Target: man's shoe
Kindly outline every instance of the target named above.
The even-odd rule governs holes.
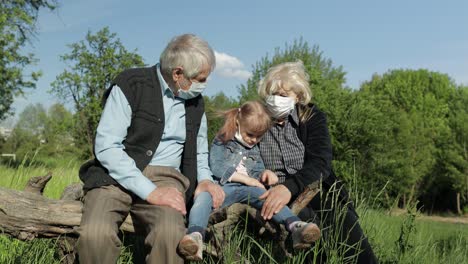
[[[184,256],[186,260],[198,261],[202,261],[203,257],[202,255],[203,253],[203,242],[202,235],[197,232],[193,232],[195,233],[188,234],[183,237],[179,243],[178,247],[180,254]]]
[[[310,248],[312,243],[319,239],[321,234],[319,227],[315,224],[301,221],[295,224],[292,230],[292,234],[293,246],[294,249],[306,249]]]

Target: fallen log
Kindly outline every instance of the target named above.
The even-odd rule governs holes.
[[[31,240],[35,238],[61,238],[59,245],[62,249],[63,262],[73,263],[74,259],[73,247],[78,234],[77,229],[81,221],[82,209],[81,199],[83,195],[82,185],[78,183],[67,186],[61,196],[60,200],[45,198],[42,194],[47,183],[53,175],[50,173],[44,176],[30,178],[23,192],[0,187],[0,232],[22,240]],[[213,212],[210,218],[210,224],[208,231],[211,246],[207,248],[208,253],[218,257],[225,241],[226,235],[234,229],[243,218],[247,217],[255,222],[257,226],[264,227],[258,233],[269,232],[275,240],[279,242],[286,255],[290,255],[285,246],[287,234],[283,227],[270,222],[265,222],[260,216],[257,210],[247,205],[241,204],[236,204],[232,206]],[[296,214],[309,203],[318,190],[318,184],[313,184],[306,189],[294,202],[291,207]],[[131,218],[127,217],[120,229],[126,232],[135,233]]]

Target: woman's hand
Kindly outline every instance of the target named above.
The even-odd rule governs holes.
[[[277,185],[269,190],[259,197],[259,199],[264,199],[265,201],[261,211],[261,216],[266,220],[270,220],[274,214],[278,213],[282,208],[288,204],[292,196],[290,191],[283,185]]]
[[[265,184],[269,186],[276,184],[278,181],[278,177],[273,171],[269,170],[266,170],[262,173],[261,177],[261,181]]]

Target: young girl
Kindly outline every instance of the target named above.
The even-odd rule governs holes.
[[[271,118],[261,103],[254,101],[244,103],[240,108],[232,109],[224,112],[225,122],[212,143],[210,154],[210,167],[215,177],[225,192],[225,199],[221,208],[237,203],[249,204],[257,209],[262,209],[263,201],[258,198],[266,191],[264,184],[269,186],[278,183],[278,177],[271,171],[265,169],[257,144],[265,132],[270,128]],[[207,192],[203,192],[196,197],[189,216],[189,224],[187,233],[179,243],[179,252],[189,260],[202,260],[203,242],[208,221],[212,208],[212,196]],[[293,214],[288,207],[285,207],[272,217],[276,223],[284,224],[287,230],[292,233],[293,245],[294,249],[302,249],[309,248],[320,236],[320,230],[316,224],[301,221],[299,217]]]

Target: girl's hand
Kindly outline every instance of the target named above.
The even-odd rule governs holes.
[[[275,173],[270,170],[266,170],[262,173],[261,177],[261,181],[265,184],[269,186],[273,185],[277,183],[278,183],[278,177]]]
[[[253,178],[248,177],[250,178],[246,179],[245,184],[249,186],[258,187],[264,189],[265,189],[265,186],[259,181]]]

